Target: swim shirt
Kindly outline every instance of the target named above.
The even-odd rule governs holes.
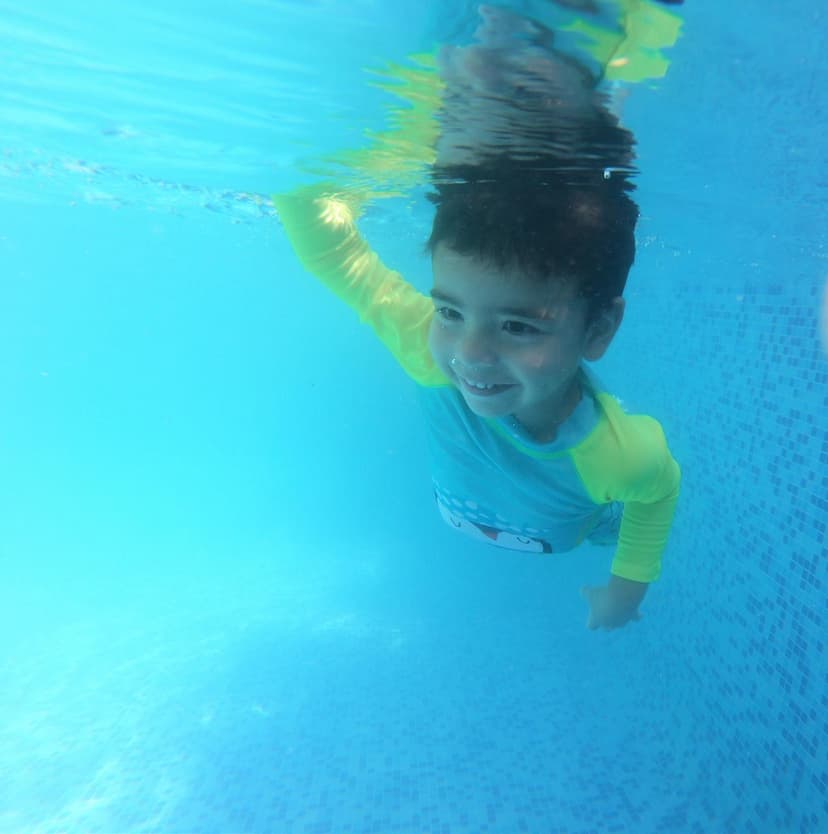
[[[614,513],[623,505],[611,572],[618,577],[646,583],[657,579],[679,492],[680,470],[669,451],[660,423],[648,416],[626,414],[614,397],[605,392],[585,367],[581,371],[583,397],[551,443],[537,444],[512,418],[492,419],[478,417],[466,405],[460,393],[434,362],[428,347],[428,335],[435,304],[384,264],[359,233],[355,223],[361,206],[354,196],[316,185],[274,198],[283,226],[302,264],[370,325],[404,370],[419,384],[428,427],[435,495],[442,517],[454,527],[503,547],[542,552],[565,552],[587,539],[600,540],[604,530],[612,530]]]

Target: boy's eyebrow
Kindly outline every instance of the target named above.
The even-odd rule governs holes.
[[[458,300],[447,294],[433,287],[430,291],[430,295],[433,300],[443,301],[458,306],[462,306]]]
[[[544,321],[548,321],[556,317],[554,309],[536,309],[514,308],[497,308],[496,313],[531,320]],[[433,300],[438,301],[445,302],[459,308],[463,308],[463,304],[457,299],[448,294],[436,289],[432,288],[430,294]]]

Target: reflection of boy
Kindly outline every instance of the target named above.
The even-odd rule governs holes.
[[[540,552],[566,552],[587,538],[601,544],[618,542],[608,585],[583,591],[590,605],[589,627],[614,628],[636,618],[648,583],[657,578],[678,494],[679,468],[668,451],[660,425],[649,417],[627,415],[584,368],[582,361],[598,359],[608,347],[622,319],[624,303],[620,296],[632,258],[635,206],[624,193],[601,178],[591,187],[547,187],[520,191],[519,184],[461,183],[441,189],[430,243],[434,277],[431,298],[421,294],[383,264],[358,233],[355,223],[358,207],[350,197],[319,187],[276,197],[280,217],[302,264],[369,323],[406,372],[422,386],[432,456],[435,493],[442,516],[456,527],[503,546]]]

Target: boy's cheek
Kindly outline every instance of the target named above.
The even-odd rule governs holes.
[[[535,372],[541,372],[549,368],[554,367],[554,362],[548,352],[533,351],[526,354],[522,357],[522,362],[525,367]]]
[[[429,334],[428,343],[431,354],[436,363],[444,370],[449,366],[449,359],[450,347],[439,324],[432,322]]]

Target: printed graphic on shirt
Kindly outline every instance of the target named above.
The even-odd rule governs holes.
[[[502,516],[488,512],[473,501],[458,499],[434,481],[434,495],[441,516],[450,526],[482,542],[513,550],[536,553],[553,553],[554,549],[549,542],[538,536],[540,531],[530,528],[522,530],[510,524]],[[607,505],[599,521],[586,537],[591,544],[601,546],[613,546],[617,544],[624,506],[618,501]]]
[[[435,499],[441,516],[450,526],[482,542],[513,550],[536,553],[552,553],[553,549],[547,541],[520,532],[499,516],[495,516],[499,527],[485,520],[493,518],[490,514],[479,509],[476,503],[446,496],[440,492],[435,483]]]

